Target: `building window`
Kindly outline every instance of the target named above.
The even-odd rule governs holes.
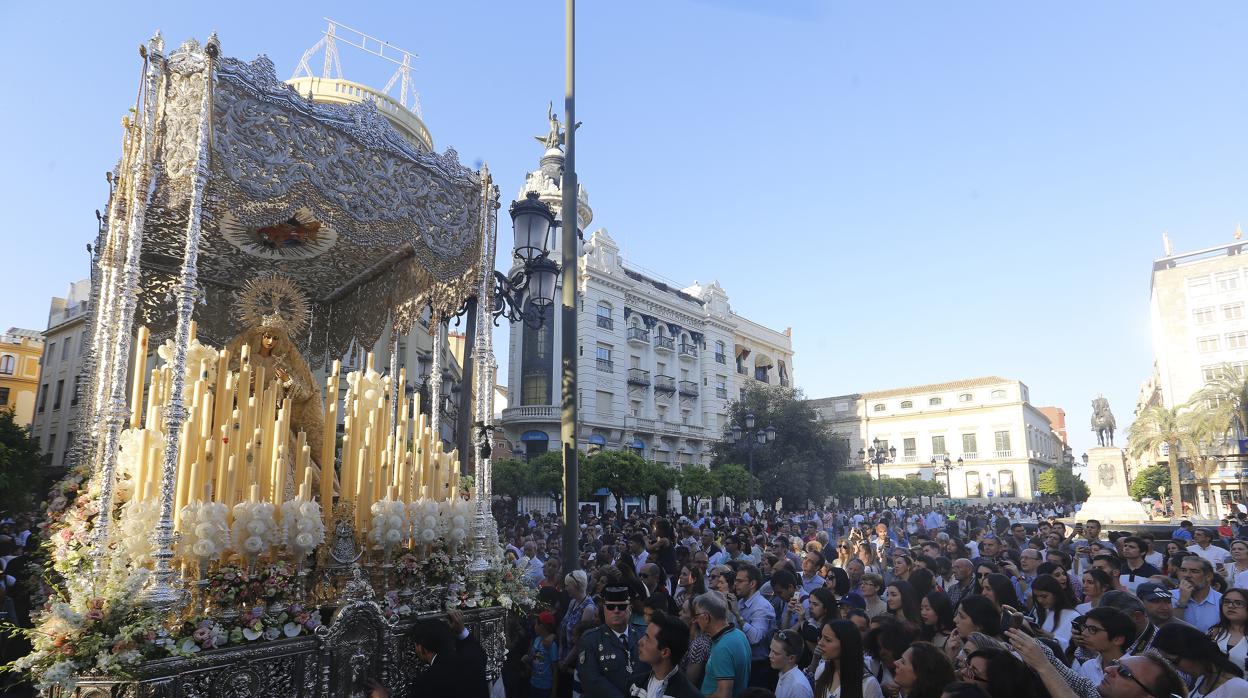
[[[945,437],[941,435],[931,437],[933,455],[938,456],[942,456],[947,455],[947,451],[945,441]]]
[[[554,303],[539,310],[530,304],[529,308],[544,318],[542,324],[536,329],[526,325],[522,326],[523,338],[521,369],[521,405],[552,405],[551,389],[553,372],[553,361]]]
[[[10,388],[6,387],[0,387],[0,406],[4,406],[8,404]]]
[[[715,352],[714,358],[717,363],[726,364],[726,352],[725,343],[722,341],[716,341],[714,346]]]
[[[53,407],[53,410],[59,410],[61,407],[62,396],[64,384],[64,379],[57,381]]]
[[[1209,353],[1219,351],[1219,339],[1216,335],[1197,338],[1198,350],[1202,353]]]
[[[1239,271],[1218,273],[1216,276],[1217,290],[1220,292],[1226,292],[1233,291],[1238,289]]]
[[[916,439],[912,437],[903,438],[903,455],[907,458],[913,458],[917,457]]]
[[[839,401],[834,404],[834,412],[849,412],[849,401]]]
[[[7,375],[13,375],[15,372],[15,367],[16,361],[13,355],[6,354],[1,356],[0,357],[0,374]]]
[[[983,496],[982,489],[982,485],[979,473],[976,471],[968,471],[966,474],[966,489],[968,498],[978,498]]]
[[[900,402],[900,409],[909,409],[913,408],[913,402],[909,400]]]
[[[885,404],[881,403],[873,405],[873,412],[884,412],[886,408]]]
[[[997,431],[994,433],[995,449],[998,453],[998,457],[1008,457],[999,454],[1011,452],[1011,446],[1010,431]]]
[[[973,394],[969,393],[963,393],[958,396],[958,401],[962,403],[967,403],[972,402],[974,398]]]
[[[605,345],[598,345],[596,349],[597,368],[601,371],[608,372],[613,372],[612,351],[611,346]]]
[[[81,383],[82,375],[75,376],[72,396],[71,397],[71,407],[77,405],[80,397]]]
[[[1188,295],[1197,297],[1208,295],[1212,289],[1212,285],[1208,275],[1197,277],[1187,279],[1187,285]]]
[[[613,404],[614,394],[607,391],[596,391],[596,411],[598,415],[608,417],[613,416]]]
[[[1006,391],[1002,389],[996,389],[991,392],[991,398],[995,400],[996,399],[1006,399]]]
[[[977,453],[977,438],[975,433],[966,433],[962,435],[962,449],[964,454],[968,454]]]
[[[72,337],[67,337],[64,342],[62,346],[61,360],[63,361],[67,360],[70,352],[70,348],[72,343]]]
[[[1014,483],[1013,472],[1009,470],[1001,470],[998,474],[998,481],[999,489],[998,496],[1003,497],[1015,497],[1016,495]]]
[[[1248,346],[1248,332],[1235,332],[1226,335],[1226,349],[1242,349]]]
[[[942,405],[943,401],[941,397],[933,397],[929,399],[929,406],[938,406]]]
[[[1234,303],[1234,304],[1223,305],[1223,320],[1238,320],[1243,318],[1243,303]]]
[[[40,389],[40,397],[38,409],[39,413],[45,412],[48,389],[48,384],[43,384]]]
[[[1207,324],[1214,321],[1214,309],[1212,306],[1199,308],[1193,310],[1193,319],[1196,324]]]
[[[599,328],[612,329],[612,310],[611,305],[605,302],[599,302],[597,306],[597,324]]]
[[[57,436],[54,432],[49,435],[49,439],[47,448],[46,453],[50,455],[54,453],[55,451]]]

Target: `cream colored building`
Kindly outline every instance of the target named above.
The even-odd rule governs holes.
[[[39,383],[40,361],[43,349],[43,339],[39,332],[13,327],[0,336],[0,409],[13,412],[17,425],[30,427],[34,415]]]
[[[985,501],[989,499],[1032,500],[1040,473],[1061,463],[1064,448],[1046,416],[1031,403],[1028,386],[1019,381],[992,376],[971,379],[810,400],[820,418],[831,430],[849,441],[851,458],[871,447],[877,438],[883,450],[897,449],[894,461],[880,466],[880,477],[947,480],[944,472],[932,467],[933,457],[940,464],[947,456],[956,468],[948,477],[952,498]],[[877,467],[856,461],[874,477]],[[964,465],[956,470],[959,457]]]
[[[87,377],[83,371],[90,340],[87,329],[89,315],[90,281],[85,279],[70,284],[66,297],[53,297],[50,304],[47,327],[43,334],[43,355],[39,380],[41,393],[32,428],[33,435],[38,438],[45,454],[50,458],[49,465],[58,468],[66,466],[66,456],[72,444],[83,389]]]

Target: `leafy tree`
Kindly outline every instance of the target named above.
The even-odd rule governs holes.
[[[15,511],[24,511],[32,506],[34,490],[39,486],[40,472],[43,462],[38,443],[31,435],[27,428],[17,424],[12,410],[0,410],[0,510]]]
[[[761,488],[759,479],[750,473],[744,466],[733,463],[726,463],[712,469],[715,496],[722,496],[731,498],[738,506],[742,502],[746,502],[758,497]]]
[[[1159,487],[1165,487],[1169,489],[1170,480],[1167,466],[1159,464],[1141,469],[1132,480],[1129,489],[1129,495],[1138,501],[1151,497],[1157,497]]]
[[[834,477],[830,488],[832,496],[839,498],[849,498],[855,500],[862,500],[873,496],[876,491],[874,481],[871,477],[864,473],[839,472]]]
[[[1170,487],[1176,512],[1183,513],[1179,465],[1180,453],[1186,454],[1189,460],[1195,461],[1200,458],[1199,436],[1203,429],[1199,422],[1199,417],[1182,407],[1166,408],[1159,404],[1144,409],[1128,429],[1129,451],[1137,460],[1147,456],[1156,461],[1164,447],[1168,448],[1167,463],[1170,479]]]
[[[697,511],[701,501],[715,496],[715,478],[709,469],[696,465],[687,466],[681,471],[677,482],[677,486],[681,493],[682,497],[692,500],[692,511]]]
[[[753,449],[754,474],[760,483],[759,497],[768,502],[782,500],[785,508],[804,508],[810,501],[821,502],[833,493],[834,474],[848,464],[849,450],[847,440],[834,435],[823,422],[818,421],[814,410],[794,388],[755,385],[748,388],[744,396],[729,407],[727,415],[731,423],[744,426],[746,413],[754,413],[756,428],[776,427],[775,440],[765,446],[752,443],[730,444],[723,440],[713,448],[712,467],[749,461],[748,449]]]
[[[1045,495],[1061,497],[1073,497],[1073,501],[1085,501],[1090,493],[1089,489],[1085,481],[1074,474],[1072,468],[1067,465],[1060,465],[1042,472],[1037,479],[1037,490]]]
[[[599,487],[607,489],[616,499],[617,509],[622,513],[624,497],[628,495],[649,495],[654,485],[655,474],[652,465],[636,454],[630,451],[602,451],[583,460],[589,465],[595,490]],[[592,480],[583,476],[584,480]]]
[[[1198,414],[1203,430],[1208,434],[1224,437],[1230,433],[1237,433],[1242,436],[1248,436],[1248,375],[1240,375],[1233,366],[1224,363],[1215,373],[1215,377],[1194,395],[1188,405]]]

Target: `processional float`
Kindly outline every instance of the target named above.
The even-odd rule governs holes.
[[[364,695],[368,679],[402,690],[417,665],[405,631],[421,616],[462,608],[488,654],[487,675],[496,676],[503,657],[505,609],[528,599],[500,558],[490,503],[488,443],[495,371],[490,332],[498,193],[488,173],[462,167],[453,149],[436,154],[407,141],[370,101],[348,106],[317,104],[276,78],[272,62],[262,56],[249,63],[220,56],[215,34],[203,47],[192,39],[166,57],[158,35],[140,51],[144,67],[136,107],[124,121],[123,149],[93,271],[93,314],[86,402],[75,450],[77,466],[52,504],[53,561],[66,589],[37,616],[33,653],[19,663],[44,690],[65,695],[188,696],[280,695],[293,696]],[[472,454],[443,449],[438,379],[430,381],[430,405],[409,394],[392,350],[389,371],[379,371],[371,358],[345,373],[338,357],[375,344],[388,328],[393,342],[423,320],[435,338],[432,375],[440,376],[447,319],[475,307],[473,410],[478,446]],[[470,491],[462,490],[461,462],[475,474]]]

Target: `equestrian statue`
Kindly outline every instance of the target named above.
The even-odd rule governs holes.
[[[1091,420],[1091,429],[1097,436],[1099,446],[1113,446],[1113,441],[1116,424],[1107,399],[1099,394],[1092,402],[1093,414]]]

